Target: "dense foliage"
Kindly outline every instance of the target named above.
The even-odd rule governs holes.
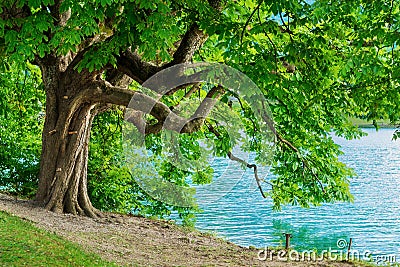
[[[221,62],[240,70],[251,78],[262,91],[269,103],[275,124],[276,149],[271,168],[273,175],[265,185],[266,195],[272,198],[276,209],[285,204],[294,204],[306,207],[326,202],[351,200],[348,179],[354,173],[337,159],[341,152],[331,137],[332,132],[349,139],[360,137],[363,133],[348,120],[354,117],[371,120],[388,119],[395,125],[400,119],[399,65],[400,7],[399,1],[371,1],[367,0],[347,1],[304,1],[300,0],[270,1],[239,0],[225,1],[198,0],[184,1],[133,0],[129,1],[107,0],[84,1],[24,0],[17,1],[7,0],[0,9],[0,36],[3,51],[14,62],[44,62],[53,56],[71,55],[78,59],[71,68],[82,73],[94,73],[97,78],[107,78],[115,69],[132,78],[135,90],[145,92],[140,86],[153,68],[159,70],[187,60]],[[103,208],[124,212],[137,209],[147,213],[168,214],[171,208],[150,198],[134,184],[132,174],[123,165],[124,160],[121,154],[119,108],[95,119],[89,168],[90,188],[94,202]],[[215,120],[207,119],[198,132],[183,135],[178,139],[187,157],[199,158],[200,140],[207,138],[215,142],[215,151],[209,152],[217,156],[229,156],[234,143]],[[256,163],[263,164],[267,161],[263,156],[266,148],[261,141],[264,133],[259,132],[248,104],[244,101],[232,109],[245,125],[247,150],[256,153]],[[165,179],[186,187],[188,177],[198,183],[210,182],[213,173],[210,167],[192,172],[180,169],[166,162],[157,162],[158,171]],[[20,156],[3,159],[9,170],[2,177],[12,178],[22,165],[21,156],[37,168],[37,152],[30,151],[27,143],[22,141],[23,149],[6,149],[21,152]],[[21,132],[22,116],[38,116],[20,105],[19,93],[1,90],[7,103],[18,107],[10,124]],[[196,31],[204,40],[190,57],[181,55],[180,47],[187,45],[185,37]],[[191,86],[187,86],[161,100],[172,109],[180,105]],[[146,136],[146,146],[154,156],[161,155],[162,139],[157,133]],[[189,99],[202,99],[213,89],[202,83]],[[1,139],[10,138],[6,146],[17,144],[11,128],[1,126],[2,131],[7,131]],[[31,85],[26,92],[27,99],[40,99],[39,87]],[[226,90],[220,100],[228,104],[230,98],[241,98]],[[15,6],[28,7],[17,14],[10,12]],[[153,116],[147,116],[147,122],[150,126],[158,121]],[[144,67],[135,74],[134,66]],[[70,14],[65,22],[61,14]],[[39,125],[28,126],[34,131]],[[3,111],[1,122],[6,121]],[[3,82],[11,81],[7,76]]]
[[[137,183],[134,177],[125,164],[125,160],[122,145],[122,132],[123,115],[121,109],[118,109],[98,115],[95,119],[93,124],[90,148],[88,172],[88,188],[93,204],[101,210],[132,214],[136,214],[146,216],[154,216],[163,218],[167,217],[176,211],[182,221],[186,225],[192,225],[194,222],[194,213],[198,209],[192,208],[172,207],[148,195]]]
[[[38,181],[38,177],[40,156],[41,132],[44,115],[44,93],[41,87],[41,83],[40,72],[37,67],[28,64],[25,68],[5,61],[0,61],[0,84],[0,146],[0,189],[15,194],[28,196],[32,197],[36,191]]]

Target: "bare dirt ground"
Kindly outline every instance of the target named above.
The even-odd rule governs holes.
[[[241,247],[208,234],[195,231],[188,231],[168,222],[108,213],[104,215],[104,218],[94,219],[66,214],[57,214],[33,205],[31,201],[21,200],[16,200],[12,197],[0,193],[0,210],[4,211],[30,221],[38,227],[62,236],[69,240],[80,244],[85,250],[98,254],[105,259],[113,261],[123,266],[237,266],[303,266],[336,266],[340,267],[355,266],[362,266],[356,263],[334,262],[303,262],[261,261],[257,259],[259,250]]]

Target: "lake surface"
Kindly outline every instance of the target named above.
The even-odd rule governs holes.
[[[291,246],[298,251],[316,248],[320,251],[331,249],[338,249],[337,245],[338,239],[353,240],[352,249],[364,253],[370,252],[373,256],[395,255],[397,261],[400,261],[400,141],[391,141],[394,129],[382,129],[377,132],[373,129],[364,129],[369,135],[359,140],[348,141],[340,138],[335,138],[336,142],[341,145],[345,154],[341,156],[341,160],[356,171],[358,176],[351,179],[351,191],[355,198],[354,203],[347,203],[325,204],[321,206],[305,209],[294,206],[284,206],[281,212],[273,212],[271,200],[266,200],[262,198],[256,186],[252,170],[246,170],[243,176],[237,175],[241,168],[224,159],[215,159],[213,165],[216,170],[216,182],[212,188],[198,188],[199,205],[205,211],[198,215],[197,228],[214,232],[237,244],[245,246],[268,247],[283,246],[285,239],[283,233],[292,233]],[[222,187],[218,188],[218,176],[222,176],[227,185],[221,181],[220,186],[224,185],[226,190]],[[230,163],[230,168],[225,167]],[[233,181],[228,181],[231,176]]]

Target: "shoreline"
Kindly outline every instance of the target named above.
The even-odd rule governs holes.
[[[260,250],[254,247],[243,247],[207,233],[203,233],[195,229],[189,229],[164,221],[111,213],[105,213],[103,218],[94,219],[66,214],[58,214],[33,205],[31,201],[25,200],[18,200],[0,193],[0,210],[28,221],[38,228],[53,233],[82,247],[86,252],[96,254],[108,261],[114,262],[121,266],[237,266],[301,267],[316,266],[348,267],[353,266],[365,267],[373,265],[364,262],[354,261],[284,261],[275,259],[262,261],[258,259]]]
[[[375,128],[375,126],[372,121],[362,120],[364,119],[353,118],[349,118],[349,121],[354,125],[360,128]],[[379,128],[385,128],[394,129],[398,128],[395,126],[397,125],[391,124],[389,120],[377,120],[376,123]]]
[[[386,129],[394,129],[394,130],[398,128],[395,125],[391,124],[378,124],[378,131],[379,129],[379,128]],[[372,124],[357,124],[359,125],[355,125],[362,129],[369,129],[374,128],[376,127]]]

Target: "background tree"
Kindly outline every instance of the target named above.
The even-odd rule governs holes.
[[[287,203],[303,205],[351,199],[347,179],[352,172],[338,160],[339,148],[332,140],[330,132],[349,138],[359,137],[362,133],[350,123],[349,117],[360,117],[369,119],[388,118],[395,123],[399,120],[398,68],[399,1],[355,1],[347,2],[315,1],[227,1],[210,0],[176,1],[128,1],[106,0],[90,1],[54,0],[4,0],[0,7],[0,36],[2,40],[2,52],[12,61],[37,65],[41,71],[46,100],[46,114],[42,138],[39,183],[36,199],[50,210],[95,216],[99,214],[92,206],[87,193],[88,144],[93,120],[98,113],[108,110],[114,105],[126,106],[133,95],[144,94],[138,86],[157,72],[170,66],[194,60],[223,62],[244,72],[262,89],[270,104],[276,124],[274,131],[277,142],[277,151],[274,157],[272,171],[276,176],[268,182],[272,186],[266,195],[272,197],[276,208]],[[200,98],[212,93],[213,89],[205,85],[188,86],[188,88],[175,88],[152,110],[148,125],[148,147],[157,154],[159,126],[172,110],[190,92],[198,91]],[[206,125],[200,124],[195,127],[186,127],[181,142],[193,150],[197,139],[205,135],[222,144],[213,153],[232,158],[232,147],[222,129],[210,119]],[[263,164],[262,147],[256,140],[264,133],[259,133],[245,102],[236,112],[245,123],[250,145],[248,149],[257,153],[256,161]],[[181,184],[185,182],[172,176],[184,177],[190,174],[164,164],[161,171],[167,178]],[[224,95],[218,96],[224,102],[231,94],[225,90]]]
[[[24,195],[30,197],[34,196],[37,188],[37,177],[39,170],[41,135],[41,131],[44,118],[44,92],[41,86],[41,79],[40,70],[36,67],[29,64],[25,66],[26,68],[1,60],[0,65],[0,97],[1,101],[0,110],[0,190],[4,190],[16,195]]]

